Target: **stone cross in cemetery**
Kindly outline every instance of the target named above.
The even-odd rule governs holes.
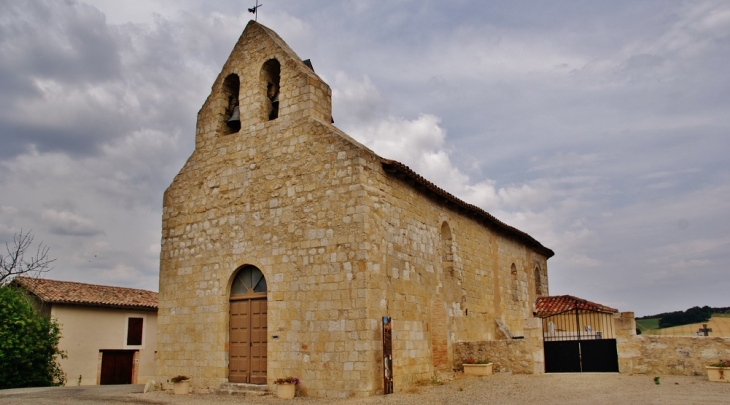
[[[709,336],[709,332],[713,332],[711,328],[707,328],[707,324],[703,324],[703,327],[698,330],[698,332],[700,335],[701,336]]]

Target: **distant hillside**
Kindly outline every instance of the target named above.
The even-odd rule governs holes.
[[[667,328],[677,326],[708,322],[713,314],[726,314],[730,313],[730,307],[713,307],[705,306],[703,307],[693,307],[683,311],[679,311],[663,313],[636,318],[638,320],[658,319],[658,328]]]
[[[644,335],[685,336],[695,336],[698,331],[705,323],[710,330],[709,336],[724,337],[730,337],[730,314],[726,313],[718,313],[712,315],[709,321],[698,323],[658,329],[658,319],[641,319],[636,321],[637,333]]]

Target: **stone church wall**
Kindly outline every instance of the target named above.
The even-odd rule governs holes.
[[[514,336],[523,336],[525,319],[531,317],[536,296],[535,267],[540,268],[546,281],[547,259],[520,243],[496,233],[477,221],[430,198],[405,181],[389,175],[380,170],[372,187],[365,188],[369,194],[368,224],[371,267],[377,269],[372,275],[376,295],[372,301],[379,315],[393,317],[394,379],[396,390],[421,380],[430,379],[435,371],[451,371],[453,362],[454,343],[460,341],[484,341],[507,338],[497,327],[497,319],[503,320]],[[548,294],[545,280],[543,294]]]
[[[160,374],[170,376],[180,374],[195,374],[194,386],[215,388],[225,381],[227,369],[228,303],[231,279],[239,266],[252,263],[264,272],[269,289],[268,310],[269,335],[268,354],[269,380],[288,375],[299,376],[308,395],[327,396],[349,393],[364,395],[376,391],[375,351],[379,349],[379,318],[368,311],[368,279],[363,276],[365,259],[369,253],[365,235],[360,174],[364,169],[359,149],[316,121],[306,121],[293,129],[258,131],[256,137],[243,136],[230,143],[219,142],[215,148],[236,151],[206,159],[180,181],[194,187],[172,187],[165,198],[178,198],[190,208],[179,213],[166,209],[162,264],[165,283],[160,285],[161,346]]]

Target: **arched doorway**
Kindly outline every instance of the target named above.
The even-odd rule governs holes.
[[[267,315],[266,280],[261,270],[251,265],[245,265],[238,269],[232,284],[230,298],[229,347],[229,382],[265,384],[267,379]]]

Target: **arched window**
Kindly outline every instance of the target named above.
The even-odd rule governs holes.
[[[240,268],[232,283],[231,290],[231,297],[238,296],[254,296],[265,295],[267,291],[267,286],[265,278],[261,270],[251,265],[245,265]]]
[[[454,266],[453,243],[452,238],[452,234],[449,226],[447,222],[443,222],[441,229],[441,243],[442,265],[443,271],[453,274]]]
[[[264,102],[264,115],[269,120],[273,120],[279,117],[279,101],[280,79],[280,64],[278,60],[274,59],[269,59],[263,64],[261,74],[262,84],[265,85],[266,98]]]
[[[223,92],[226,102],[226,108],[223,115],[225,124],[224,129],[224,134],[231,134],[239,131],[241,127],[239,105],[239,94],[240,82],[239,77],[235,74],[230,74],[224,79],[223,86]]]
[[[536,297],[540,296],[544,294],[543,289],[543,283],[541,270],[539,266],[536,266],[534,270],[535,286]]]
[[[519,285],[518,274],[516,266],[513,262],[510,270],[512,285],[512,292],[513,300],[515,301],[519,301],[520,296]]]

